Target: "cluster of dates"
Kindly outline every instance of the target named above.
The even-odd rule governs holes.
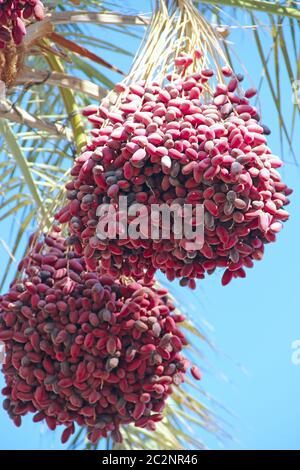
[[[6,46],[12,39],[16,45],[20,45],[26,33],[26,27],[25,22],[33,17],[37,20],[42,20],[44,17],[44,8],[42,2],[39,0],[0,0],[0,49],[4,49]]]
[[[68,223],[69,237],[65,240],[56,229],[41,241],[34,243],[19,267],[20,279],[13,282],[8,293],[0,299],[0,340],[5,343],[6,355],[3,369],[6,381],[4,407],[16,425],[20,425],[22,416],[34,412],[34,422],[45,420],[50,429],[65,425],[61,440],[65,443],[75,430],[75,423],[87,427],[89,440],[94,443],[111,433],[114,440],[121,441],[120,425],[129,423],[152,430],[162,418],[167,399],[172,393],[172,387],[183,382],[189,363],[180,352],[188,342],[178,326],[185,318],[176,312],[166,290],[155,286],[154,275],[160,269],[170,281],[178,278],[182,284],[195,289],[195,279],[202,279],[220,267],[223,271],[222,284],[226,285],[235,277],[245,278],[245,268],[251,268],[255,260],[262,259],[265,245],[276,240],[276,236],[289,216],[285,209],[291,191],[282,181],[278,169],[282,163],[267,145],[268,128],[262,125],[257,110],[249,101],[256,93],[255,89],[241,90],[242,77],[234,75],[228,67],[223,68],[224,82],[212,86],[214,71],[206,69],[188,75],[188,66],[200,57],[196,52],[194,57],[182,55],[175,60],[176,72],[167,76],[165,84],[141,80],[128,86],[118,85],[119,98],[115,107],[106,99],[98,106],[88,106],[83,112],[93,125],[91,141],[76,160],[71,172],[72,180],[66,184],[68,203],[55,215],[60,224]],[[203,244],[193,248],[185,234],[180,239],[171,223],[169,238],[163,236],[163,219],[157,219],[158,236],[131,237],[123,223],[125,210],[120,204],[120,196],[127,197],[127,212],[138,203],[150,217],[153,205],[175,207],[183,214],[185,205],[194,206],[190,226],[197,226],[196,211],[198,206],[204,207]],[[111,225],[110,215],[101,211],[102,206],[114,207],[119,231],[106,238],[99,235],[99,226]],[[38,16],[40,1],[30,1],[31,12]],[[196,380],[202,377],[194,365],[190,370]],[[16,18],[27,17],[24,9]],[[3,2],[11,5],[25,2]]]
[[[54,232],[35,244],[18,268],[25,273],[22,278],[13,282],[8,293],[0,299],[0,339],[5,345],[6,354],[3,369],[6,385],[2,392],[5,396],[4,407],[17,426],[21,424],[22,416],[34,412],[34,422],[45,421],[50,429],[54,430],[57,425],[64,425],[62,441],[66,442],[75,430],[74,424],[87,427],[89,440],[94,443],[110,433],[117,442],[121,440],[120,425],[134,422],[134,426],[155,430],[155,423],[162,419],[167,398],[172,392],[173,385],[180,385],[190,363],[180,353],[187,341],[177,325],[185,319],[182,315],[176,313],[166,290],[160,287],[146,286],[138,282],[115,280],[109,276],[87,271],[83,260],[70,250],[65,241],[58,233]],[[200,379],[200,371],[193,365],[191,372],[196,379]]]
[[[222,282],[225,286],[235,277],[245,277],[245,267],[253,267],[253,261],[262,259],[265,244],[274,241],[289,213],[283,207],[289,203],[288,197],[291,191],[282,181],[277,169],[282,165],[281,160],[271,152],[266,139],[269,130],[259,123],[259,115],[250,100],[256,93],[256,89],[240,90],[241,76],[235,76],[228,67],[223,67],[223,74],[228,80],[215,86],[213,95],[208,98],[208,84],[215,72],[205,69],[198,73],[182,74],[194,58],[182,56],[175,61],[179,73],[167,76],[169,83],[163,86],[143,81],[118,89],[121,93],[118,106],[113,108],[105,101],[99,106],[90,106],[83,111],[93,125],[91,141],[76,161],[71,172],[72,180],[66,185],[69,202],[56,216],[61,223],[68,222],[72,241],[78,253],[82,253],[91,270],[101,261],[101,270],[115,277],[121,274],[150,282],[158,268],[170,279],[181,278],[181,284],[195,288],[195,279],[200,279],[220,268],[224,270]],[[172,229],[169,239],[145,237],[134,239],[128,235],[103,238],[97,235],[97,229],[108,215],[98,216],[100,207],[110,203],[117,212],[117,220],[122,221],[123,214],[119,202],[120,196],[126,196],[130,210],[135,204],[142,204],[149,215],[153,204],[177,204],[183,208],[185,204],[204,205],[204,244],[195,250],[187,249],[189,241],[185,238],[178,239]]]

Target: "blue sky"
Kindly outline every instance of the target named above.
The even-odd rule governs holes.
[[[218,408],[214,410],[232,425],[231,433],[235,439],[221,443],[203,431],[203,440],[213,449],[225,448],[244,449],[300,449],[300,405],[299,401],[300,367],[292,363],[292,342],[300,338],[300,293],[299,285],[300,257],[299,244],[300,206],[299,169],[293,163],[287,163],[282,171],[286,183],[295,190],[290,208],[291,218],[278,238],[278,242],[267,247],[264,260],[248,271],[246,279],[235,281],[225,288],[221,286],[219,272],[199,284],[197,290],[193,293],[177,286],[173,290],[188,310],[199,317],[219,351],[217,353],[206,348],[207,362],[204,366],[203,388],[227,409],[228,413]],[[15,428],[4,412],[0,409],[0,449],[37,449],[60,448],[59,433],[52,433],[42,426],[32,424],[30,418],[26,418],[21,429]],[[243,32],[238,28],[233,30],[230,39],[246,66],[254,84],[258,85],[261,75],[261,66],[254,46],[252,33],[248,30]],[[268,141],[275,154],[281,155],[280,142],[275,108],[266,85],[261,92],[263,121],[274,130]],[[292,107],[292,92],[285,73],[281,70],[281,79],[284,91],[284,107],[289,117]],[[127,11],[150,12],[150,2],[143,0],[131,0],[127,2]],[[118,56],[118,66],[122,69],[128,69],[131,59]],[[126,39],[128,48],[135,52],[138,45],[138,39]],[[295,135],[294,148],[298,150],[300,142],[298,120]],[[286,147],[283,156],[287,162],[293,162]],[[3,237],[10,240],[2,223],[0,227]],[[238,18],[240,23],[248,24],[242,15]],[[125,40],[112,33],[110,39]],[[265,34],[264,47],[268,47],[268,38]],[[114,59],[113,55],[103,54],[104,58]],[[0,376],[0,386],[4,382]]]

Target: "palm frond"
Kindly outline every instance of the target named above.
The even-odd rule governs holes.
[[[298,5],[292,6],[290,1],[283,2],[279,2],[258,0],[203,0],[202,3],[206,3],[219,6],[220,5],[228,6],[234,8],[239,8],[247,10],[251,12],[255,11],[287,17],[292,18],[296,20],[300,20],[300,10]]]

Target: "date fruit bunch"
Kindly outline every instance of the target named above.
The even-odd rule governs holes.
[[[157,422],[162,420],[166,401],[172,393],[172,387],[181,385],[190,362],[183,358],[181,351],[187,340],[177,325],[185,319],[182,315],[176,313],[165,289],[130,281],[117,281],[106,275],[87,271],[83,260],[67,247],[64,239],[57,233],[53,232],[31,246],[29,253],[18,267],[23,276],[13,282],[8,293],[0,299],[0,340],[4,342],[6,354],[2,368],[6,384],[2,392],[6,398],[2,405],[16,425],[20,427],[22,417],[29,413],[34,413],[33,422],[45,421],[51,430],[63,424],[62,442],[66,442],[75,429],[74,424],[87,427],[88,437],[93,444],[110,433],[115,441],[122,441],[120,426],[129,423],[154,431]],[[200,371],[193,365],[191,372],[195,379],[200,379]]]
[[[176,59],[177,72],[166,76],[166,84],[142,81],[118,89],[121,93],[118,106],[111,108],[105,100],[100,106],[90,106],[83,111],[94,127],[91,141],[76,161],[71,173],[73,179],[67,185],[69,203],[56,216],[61,223],[68,222],[73,239],[90,265],[95,267],[100,259],[103,271],[115,276],[119,273],[150,281],[158,268],[171,280],[181,278],[181,284],[195,288],[195,279],[200,279],[220,268],[224,271],[222,281],[225,286],[235,277],[245,278],[245,268],[251,268],[255,260],[262,260],[265,245],[275,240],[289,214],[284,208],[289,202],[288,197],[291,191],[282,180],[278,170],[282,163],[267,145],[268,129],[261,124],[257,109],[249,101],[256,93],[255,89],[242,90],[240,83],[243,77],[234,75],[228,67],[223,68],[224,82],[215,84],[213,70],[204,69],[197,73],[188,74],[188,66],[198,57],[182,56]],[[128,196],[129,207],[137,203],[142,204],[150,214],[152,204],[204,205],[204,242],[203,247],[192,251],[187,249],[187,238],[177,239],[172,231],[169,239],[117,237],[103,240],[97,237],[97,224],[102,221],[97,215],[97,209],[106,203],[112,204],[118,212],[120,196]],[[120,210],[117,218],[123,219]]]
[[[39,0],[0,0],[0,49],[4,49],[11,40],[12,39],[16,45],[20,45],[26,33],[26,21],[31,19],[33,17],[37,20],[42,20],[44,17],[44,8],[42,2]]]

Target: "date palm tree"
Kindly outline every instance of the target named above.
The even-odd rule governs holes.
[[[120,63],[130,63],[135,53],[130,44],[141,40],[151,17],[138,11],[140,2],[136,2],[136,11],[128,11],[127,2],[88,0],[45,0],[46,15],[43,21],[30,23],[22,46],[15,56],[6,56],[0,51],[0,228],[4,227],[9,239],[0,238],[3,262],[0,277],[1,290],[6,288],[16,269],[16,261],[22,258],[29,234],[39,226],[49,226],[55,206],[61,203],[63,196],[62,189],[73,161],[86,142],[86,124],[79,111],[89,103],[98,103],[125,73]],[[300,79],[300,3],[295,1],[225,0],[194,1],[204,20],[210,22],[230,65],[238,62],[231,41],[232,28],[241,28],[256,51],[262,70],[261,84],[266,81],[277,112],[282,145],[286,145],[297,163],[293,147],[293,136],[300,109],[299,100],[295,100],[296,106],[285,107],[284,98],[287,91],[282,89],[281,74],[286,73],[290,82],[290,95],[297,94],[297,84]],[[186,383],[184,388],[176,393],[168,406],[166,418],[155,434],[128,426],[124,431],[123,449],[200,448],[204,447],[199,429],[204,428],[223,436],[225,432],[210,411],[204,391],[191,383]],[[185,325],[191,344],[191,356],[202,359],[201,345],[208,342],[199,325],[189,320]],[[84,441],[85,430],[81,428],[72,443],[72,447],[96,447]],[[170,0],[166,4],[171,10],[178,1]],[[268,35],[268,50],[263,38]],[[103,59],[103,55],[109,55],[109,60]],[[99,445],[113,445],[109,442]]]

